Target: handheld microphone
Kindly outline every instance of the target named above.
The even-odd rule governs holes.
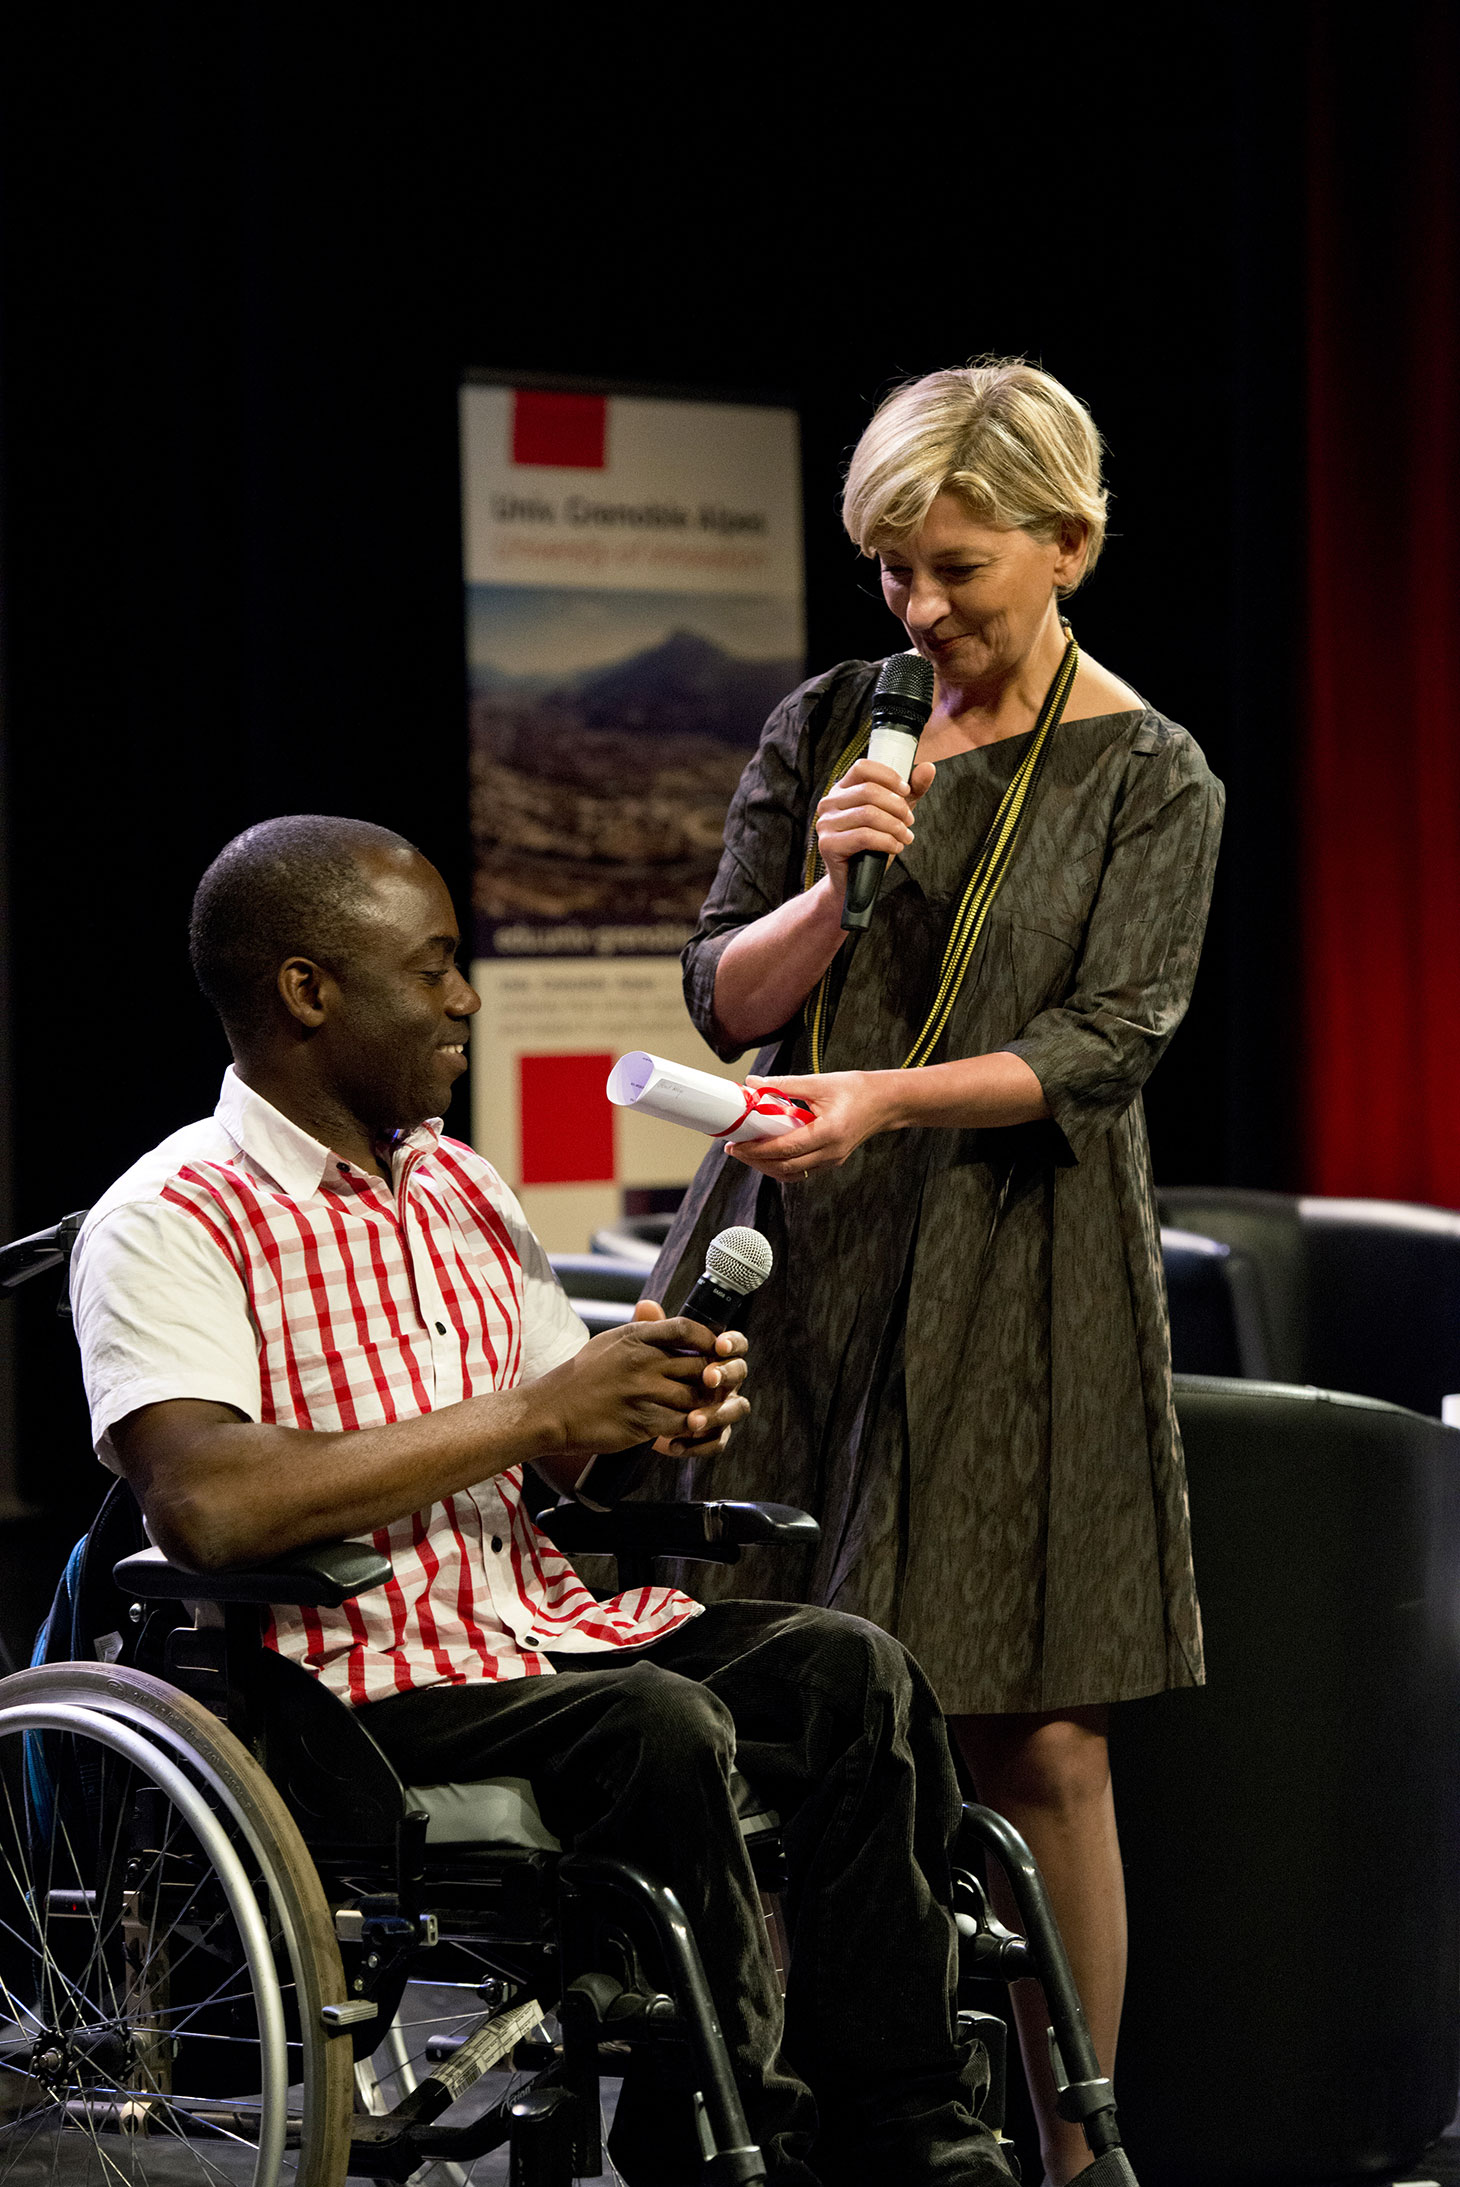
[[[707,1249],[704,1269],[678,1311],[680,1317],[695,1320],[718,1335],[734,1323],[741,1311],[745,1298],[763,1285],[773,1267],[773,1252],[767,1240],[753,1227],[737,1226],[718,1233]]]
[[[707,1249],[704,1269],[678,1311],[681,1317],[695,1320],[717,1335],[741,1320],[746,1299],[765,1282],[773,1267],[773,1252],[766,1238],[749,1226],[735,1226],[718,1233]],[[657,1451],[651,1441],[592,1459],[574,1486],[578,1499],[595,1507],[608,1508],[635,1487]]]
[[[910,780],[919,739],[932,707],[935,681],[933,667],[916,652],[911,650],[891,657],[881,669],[872,698],[869,758],[893,768],[903,780]],[[883,854],[873,851],[858,852],[849,863],[841,924],[843,931],[861,932],[867,928],[887,861]]]

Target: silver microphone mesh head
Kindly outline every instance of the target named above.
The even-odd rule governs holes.
[[[908,698],[930,708],[934,694],[935,678],[932,665],[913,649],[888,658],[880,671],[875,689],[874,699],[889,695]]]
[[[754,1227],[737,1226],[719,1232],[711,1242],[706,1253],[705,1272],[725,1289],[743,1296],[755,1290],[767,1279],[773,1265],[773,1252],[767,1240]]]

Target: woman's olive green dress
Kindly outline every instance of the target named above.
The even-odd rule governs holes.
[[[872,1619],[902,1640],[927,1671],[949,1713],[1037,1711],[1125,1699],[1202,1680],[1202,1651],[1180,1439],[1172,1405],[1168,1325],[1141,1087],[1185,1013],[1197,968],[1220,832],[1223,792],[1187,732],[1145,709],[1066,723],[1056,730],[1034,808],[935,1062],[1004,1049],[1021,1055],[1041,1080],[1054,1120],[1003,1130],[910,1129],[868,1139],[842,1167],[781,1187],[711,1148],[677,1218],[649,1291],[675,1311],[719,1228],[753,1221],[774,1245],[777,1266],[750,1313],[752,1414],[722,1458],[685,1476],[686,1493],[774,1499],[813,1510],[823,1527],[817,1554],[755,1553],[736,1567],[688,1566],[681,1576],[696,1592],[806,1599]],[[918,812],[915,845],[889,868],[869,933],[849,960],[823,1068],[899,1068],[922,1024],[967,870],[1028,739],[1020,736],[943,760]],[[815,800],[865,712],[879,664],[848,663],[804,685],[773,714],[729,812],[721,867],[685,957],[687,1003],[700,1030],[723,1057],[736,1055],[712,1017],[716,966],[731,936],[799,890]],[[756,1058],[759,1072],[804,1072],[810,1063],[800,1014]]]

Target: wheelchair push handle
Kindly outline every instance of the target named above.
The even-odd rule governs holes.
[[[34,1278],[53,1270],[66,1268],[76,1239],[89,1211],[82,1208],[64,1216],[59,1222],[0,1247],[0,1295],[9,1295]]]

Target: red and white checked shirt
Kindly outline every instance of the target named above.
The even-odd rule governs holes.
[[[70,1264],[73,1309],[98,1456],[115,1470],[111,1428],[143,1405],[179,1397],[224,1402],[249,1420],[307,1429],[345,1430],[405,1419],[536,1378],[574,1355],[586,1338],[517,1202],[487,1162],[429,1121],[402,1140],[393,1154],[393,1184],[341,1161],[228,1071],[215,1117],[177,1131],[124,1175],[90,1211]],[[393,1580],[335,1611],[274,1607],[267,1639],[355,1705],[423,1686],[551,1673],[546,1651],[587,1652],[643,1645],[680,1625],[701,1607],[670,1587],[638,1587],[600,1605],[527,1515],[516,1468],[365,1536],[392,1560]]]

